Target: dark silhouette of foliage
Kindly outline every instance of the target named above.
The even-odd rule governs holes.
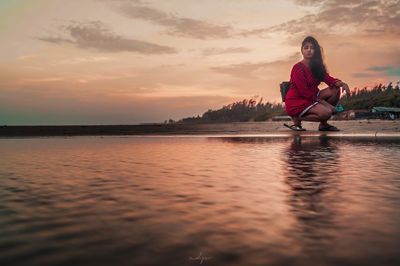
[[[287,115],[283,103],[271,103],[269,102],[263,103],[263,98],[258,99],[258,96],[255,96],[250,99],[245,99],[224,106],[217,110],[212,110],[210,109],[200,116],[184,118],[176,122],[170,120],[169,123],[214,123],[235,122],[264,121],[268,120],[275,116]],[[370,89],[366,87],[361,89],[357,88],[353,89],[349,98],[343,97],[340,101],[345,110],[365,109],[368,110],[375,106],[388,107],[400,107],[400,95],[399,80],[394,87],[392,82],[386,85],[379,84]]]
[[[366,87],[362,88],[363,89],[355,88],[352,90],[351,95],[347,101],[344,96],[340,102],[346,110],[355,109],[363,109],[370,110],[373,106],[388,107],[400,107],[400,92],[399,83],[398,81],[394,87],[392,82],[391,82],[385,86],[386,85],[379,84],[370,89]]]
[[[190,123],[230,122],[264,121],[272,117],[278,115],[286,115],[284,107],[281,103],[271,103],[269,102],[263,103],[263,99],[262,97],[257,101],[258,95],[250,99],[246,99],[229,104],[224,106],[220,109],[216,110],[212,110],[210,109],[201,116],[185,118],[177,122]]]

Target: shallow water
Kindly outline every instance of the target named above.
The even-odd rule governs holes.
[[[296,136],[287,138],[251,137],[215,137],[199,136],[177,137],[93,137],[0,139],[0,265],[254,265],[399,265],[398,247],[400,243],[400,141]]]

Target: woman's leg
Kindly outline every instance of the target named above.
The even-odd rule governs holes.
[[[316,122],[320,122],[322,124],[319,126],[324,126],[327,124],[327,120],[331,117],[332,113],[330,109],[319,103],[318,103],[309,110],[308,110],[306,114],[305,114],[299,118],[300,120]]]
[[[331,104],[331,105],[335,106],[338,104],[340,97],[340,88],[336,87],[328,87],[320,91],[319,97],[324,100]]]
[[[301,120],[299,118],[295,117],[291,117],[292,120],[294,125],[301,126]]]

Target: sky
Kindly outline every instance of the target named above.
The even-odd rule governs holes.
[[[377,0],[366,1],[340,0],[140,0],[0,0],[0,125],[87,125],[158,123],[170,119],[177,120],[202,114],[210,109],[218,109],[233,102],[256,97],[272,102],[280,103],[279,82],[288,80],[292,66],[301,59],[300,46],[303,39],[309,35],[314,36],[323,48],[326,66],[331,75],[344,81],[352,88],[400,81],[400,0],[391,1]]]

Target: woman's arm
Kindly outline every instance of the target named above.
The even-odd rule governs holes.
[[[344,91],[346,92],[346,96],[349,97],[350,95],[350,90],[348,85],[339,79],[331,77],[328,73],[325,76],[324,81],[327,85],[331,87],[332,86],[339,87],[337,88],[342,88],[342,92]]]

